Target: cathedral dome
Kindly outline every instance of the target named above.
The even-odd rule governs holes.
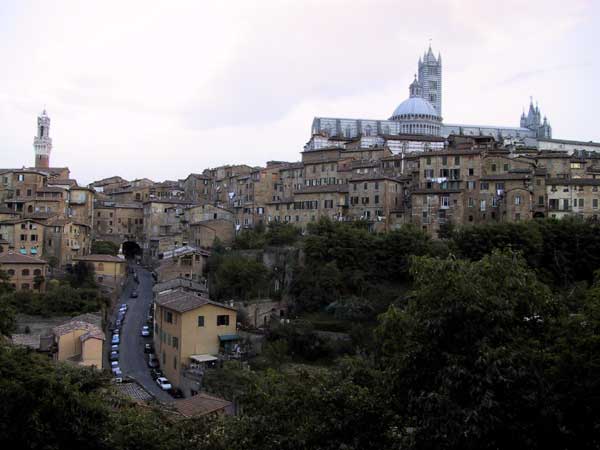
[[[431,103],[420,97],[410,97],[399,105],[394,111],[392,115],[392,120],[396,120],[408,116],[430,116],[432,118],[440,119],[437,112]]]

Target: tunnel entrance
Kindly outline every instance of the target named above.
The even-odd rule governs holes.
[[[128,259],[137,259],[141,258],[142,254],[142,250],[140,246],[134,241],[127,241],[122,244],[122,251],[124,256]]]

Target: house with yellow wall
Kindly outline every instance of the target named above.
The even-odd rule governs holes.
[[[117,288],[125,278],[127,273],[127,264],[125,260],[111,255],[94,254],[89,255],[73,257],[73,264],[82,261],[91,264],[94,268],[96,280],[101,285]]]
[[[240,339],[236,333],[237,313],[235,308],[213,301],[198,293],[178,289],[157,294],[154,303],[155,310],[154,317],[154,343],[156,354],[161,366],[161,370],[174,386],[185,390],[186,382],[186,373],[197,361],[216,361],[219,355],[224,353],[232,343]]]
[[[54,358],[59,361],[69,361],[84,366],[92,366],[99,369],[103,368],[103,344],[105,336],[102,330],[98,325],[88,322],[74,319],[53,328],[53,332],[55,348]]]
[[[48,267],[47,261],[38,258],[9,251],[0,253],[0,269],[8,275],[10,285],[15,289],[19,291],[24,290],[36,290],[40,292],[44,292],[46,288],[46,283]]]

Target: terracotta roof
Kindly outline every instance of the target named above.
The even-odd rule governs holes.
[[[57,326],[52,329],[55,336],[61,336],[72,332],[76,330],[85,330],[86,332],[80,338],[82,341],[92,337],[104,340],[105,336],[101,329],[96,325],[85,321],[79,320],[71,320],[63,324]]]
[[[201,307],[208,304],[228,309],[236,311],[234,310],[236,309],[217,302],[212,301],[206,297],[202,297],[186,291],[178,290],[164,292],[158,295],[155,301],[157,305],[182,313]]]
[[[46,261],[38,258],[36,258],[18,253],[8,253],[0,256],[0,264],[42,264],[40,265],[46,264]]]
[[[120,262],[125,263],[125,260],[112,255],[96,254],[93,254],[84,256],[79,256],[72,258],[75,260],[85,261],[98,262]]]
[[[176,400],[174,402],[174,406],[180,414],[188,418],[202,416],[221,411],[226,413],[230,413],[233,405],[232,403],[224,399],[202,392],[189,398]]]

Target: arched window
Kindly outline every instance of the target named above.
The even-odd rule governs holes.
[[[34,206],[30,205],[28,207],[28,213],[33,213],[33,207]]]
[[[30,270],[28,269],[23,269],[22,271],[22,275],[25,276],[29,276],[30,274]]]
[[[8,269],[7,272],[9,276],[14,276],[15,274],[15,270],[13,269]]]
[[[104,271],[104,264],[101,262],[99,262],[98,265],[98,271]]]
[[[35,276],[40,276],[42,273],[40,269],[35,269],[33,273],[34,273]]]

